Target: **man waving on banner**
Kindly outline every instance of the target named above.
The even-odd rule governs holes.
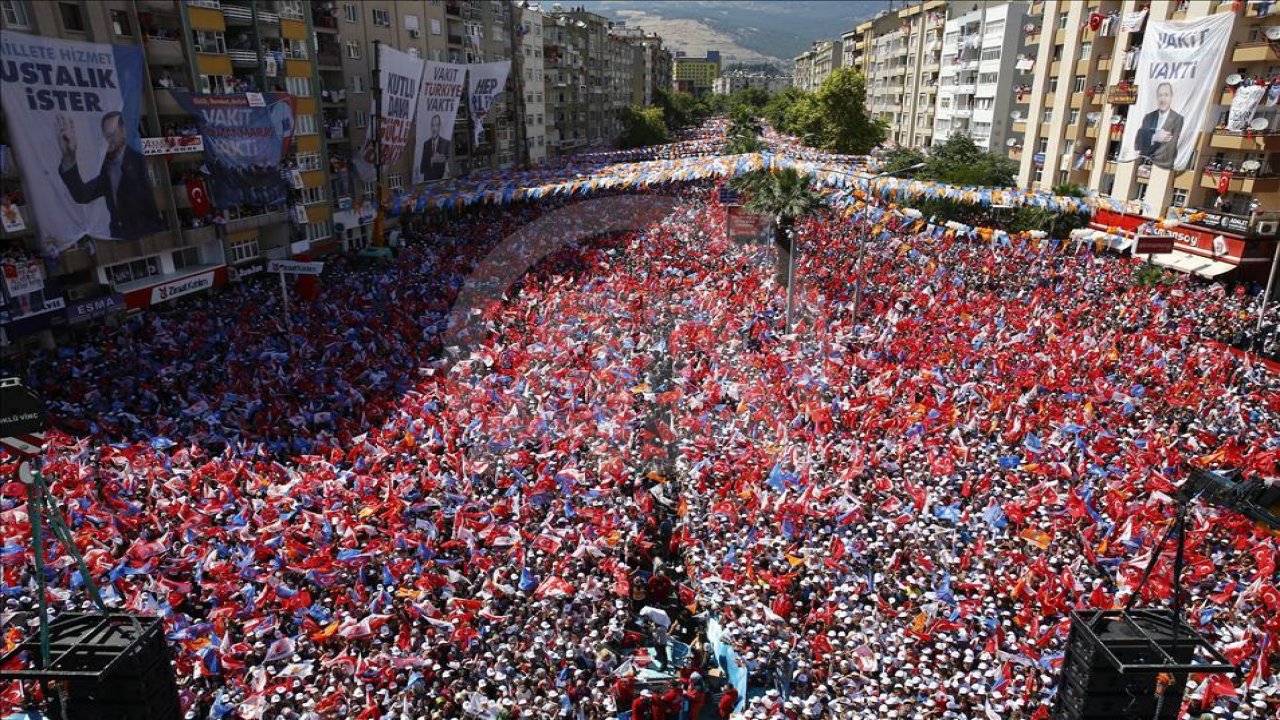
[[[57,135],[61,156],[59,174],[72,198],[80,204],[90,203],[100,197],[105,198],[110,215],[110,230],[112,237],[129,240],[160,231],[165,227],[159,217],[143,157],[139,152],[126,144],[122,114],[118,111],[105,113],[101,120],[101,131],[107,146],[107,152],[97,176],[87,182],[82,179],[76,160],[77,142],[74,120],[64,116],[57,116]]]

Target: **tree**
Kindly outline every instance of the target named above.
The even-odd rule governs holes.
[[[749,87],[734,93],[729,96],[729,102],[731,107],[747,107],[751,109],[753,113],[757,113],[766,106],[771,99],[770,93],[761,88],[755,87]]]
[[[765,105],[762,113],[767,122],[775,128],[783,132],[792,132],[788,126],[786,117],[792,105],[809,94],[795,87],[789,87],[784,90],[771,96]]]
[[[881,164],[881,172],[894,174],[900,177],[913,178],[919,174],[919,170],[906,170],[906,169],[926,162],[926,157],[923,152],[914,148],[903,147],[899,146],[885,155]]]
[[[627,107],[620,110],[619,115],[623,130],[618,139],[618,146],[622,148],[632,148],[660,144],[668,142],[668,133],[662,109],[656,107],[644,108]]]
[[[748,211],[774,217],[776,221],[775,245],[778,252],[775,270],[775,280],[784,287],[788,286],[794,246],[794,225],[797,220],[814,213],[825,206],[822,196],[811,187],[809,175],[803,174],[791,167],[774,173],[762,170],[746,174],[734,184],[749,194],[745,207]]]
[[[886,128],[883,122],[868,115],[866,109],[865,77],[860,72],[852,68],[839,68],[826,78],[815,94],[824,126],[822,136],[822,149],[841,154],[866,154],[885,139]]]
[[[698,100],[692,94],[657,88],[654,94],[654,106],[662,110],[665,125],[672,130],[687,127],[701,119],[703,110],[699,108]]]
[[[961,186],[1009,187],[1014,185],[1017,171],[1017,164],[1003,155],[985,151],[976,145],[972,138],[966,135],[954,134],[944,142],[933,146],[925,166],[919,174],[919,178]]]

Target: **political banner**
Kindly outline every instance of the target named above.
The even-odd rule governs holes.
[[[494,104],[504,90],[507,76],[512,62],[508,61],[472,64],[468,66],[469,82],[468,98],[475,145],[479,145],[482,139],[484,123],[491,113]]]
[[[735,242],[761,244],[771,241],[773,234],[773,219],[767,215],[749,212],[740,206],[732,206],[727,209],[727,233],[729,238]]]
[[[379,80],[381,89],[381,114],[374,102],[369,116],[379,115],[378,123],[379,127],[381,164],[385,166],[395,162],[401,155],[409,141],[418,104],[418,97],[423,71],[424,60],[395,49],[385,44],[379,44]],[[364,144],[352,159],[361,181],[368,182],[376,180],[376,163],[374,136],[371,127]]]
[[[0,274],[3,278],[5,289],[10,298],[14,298],[44,289],[44,275],[43,262],[37,259],[28,260],[9,260],[0,264]]]
[[[1136,101],[1130,111],[1121,146],[1120,160],[1124,162],[1144,159],[1163,169],[1186,170],[1194,150],[1198,135],[1204,126],[1212,94],[1220,91],[1219,73],[1223,57],[1227,54],[1234,18],[1229,12],[1187,21],[1150,21],[1137,63],[1135,79],[1138,89]]]
[[[467,69],[466,65],[424,61],[424,69],[418,99],[416,122],[414,167],[414,184],[439,180],[448,176],[453,147],[453,132]]]
[[[205,147],[205,165],[209,178],[209,196],[214,207],[222,209],[244,206],[260,207],[277,205],[287,201],[287,185],[280,171],[281,160],[288,151],[294,132],[294,98],[284,93],[252,93],[225,95],[199,95],[174,91],[174,97],[185,110],[195,116]]]
[[[25,222],[18,206],[12,200],[11,195],[0,196],[0,226],[6,232],[13,233],[20,232],[26,229]]]
[[[133,240],[166,228],[158,212],[138,133],[144,72],[143,51],[140,45],[94,44],[7,31],[0,45],[0,95],[12,144],[17,153],[28,201],[42,235],[45,255],[54,256],[84,238]]]

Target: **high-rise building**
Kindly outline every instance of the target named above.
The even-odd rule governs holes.
[[[867,109],[871,115],[885,122],[889,141],[903,146],[929,147],[934,139],[934,125],[942,49],[942,40],[947,4],[944,0],[926,0],[894,11],[884,11],[843,34],[840,43],[843,65],[861,70],[866,80]]]
[[[519,48],[512,71],[517,82],[515,90],[517,97],[523,96],[520,113],[523,117],[523,127],[518,129],[523,136],[517,138],[517,162],[521,165],[537,164],[546,160],[548,151],[546,139],[546,113],[544,67],[543,22],[540,8],[522,3],[517,5]]]
[[[672,86],[672,56],[669,50],[664,48],[661,37],[655,33],[647,32],[641,28],[625,26],[625,23],[614,22],[613,32],[622,39],[641,48],[641,55],[639,60],[643,65],[643,69],[638,68],[634,75],[638,78],[640,93],[635,104],[643,106],[650,106],[654,104],[654,90],[659,89],[669,90]]]
[[[721,57],[718,51],[709,50],[703,57],[690,56],[682,52],[677,52],[673,60],[672,76],[674,89],[696,95],[703,95],[711,92],[715,78],[719,77],[721,70]]]
[[[1175,253],[1156,257],[1158,262],[1180,262],[1202,275],[1257,278],[1266,272],[1277,233],[1280,179],[1280,107],[1259,106],[1255,115],[1260,129],[1228,130],[1225,122],[1236,88],[1275,76],[1280,60],[1277,45],[1263,34],[1280,20],[1280,3],[1207,0],[1091,0],[1087,2],[1048,0],[1031,5],[1029,37],[1038,44],[1021,140],[1008,150],[1020,163],[1019,184],[1046,191],[1059,182],[1079,183],[1126,204],[1128,213],[1102,217],[1102,225],[1131,230],[1150,220],[1181,212],[1190,219],[1176,230]],[[1232,15],[1231,42],[1217,77],[1203,79],[1214,88],[1205,112],[1205,127],[1196,129],[1195,151],[1186,170],[1167,169],[1143,160],[1121,162],[1120,147],[1126,124],[1142,120],[1129,117],[1138,90],[1135,72],[1140,49],[1149,42],[1148,23],[1161,20],[1190,20],[1218,14]],[[1128,31],[1122,28],[1126,16],[1136,20]],[[1143,8],[1148,15],[1136,21]]]
[[[1029,79],[1027,64],[1019,61],[1025,54],[1025,35],[1023,31],[1028,9],[1026,2],[978,3],[974,9],[961,13],[954,4],[946,21],[943,37],[933,135],[939,142],[953,134],[969,135],[983,150],[1004,152],[1006,138],[1011,137],[1012,108],[1017,94],[1012,90],[1021,80]]]
[[[777,93],[791,86],[793,80],[792,76],[778,75],[772,75],[764,73],[733,71],[718,77],[713,86],[713,93],[721,95],[726,95],[752,88],[763,90],[770,93]]]
[[[42,291],[12,300],[0,326],[6,353],[33,343],[51,343],[53,329],[107,313],[143,308],[221,285],[261,267],[266,258],[329,250],[334,242],[325,144],[323,140],[310,14],[303,0],[124,0],[40,2],[13,0],[3,3],[0,25],[7,36],[30,34],[70,40],[142,47],[146,65],[138,120],[145,179],[160,215],[156,230],[128,240],[82,240],[46,258]],[[179,93],[287,93],[296,97],[292,149],[282,168],[292,176],[286,202],[273,205],[244,205],[202,214],[193,209],[193,199],[202,200],[204,152],[195,124],[176,98]],[[13,147],[14,135],[6,117],[3,143],[7,146],[3,195],[23,220],[21,229],[10,222],[0,236],[4,256],[18,262],[38,261],[46,240],[25,200],[32,193],[20,180],[21,165],[32,157],[27,147]],[[200,183],[200,189],[189,194],[188,183]]]
[[[833,40],[815,41],[809,49],[794,59],[793,85],[801,89],[810,91],[816,90],[833,71],[842,67],[844,58],[841,43]]]

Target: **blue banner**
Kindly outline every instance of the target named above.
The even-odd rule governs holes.
[[[215,208],[226,209],[239,206],[258,207],[280,205],[287,201],[288,184],[280,172],[281,161],[294,135],[294,102],[292,96],[281,93],[250,93],[230,95],[196,95],[188,93],[173,93],[185,110],[195,116],[204,141],[205,163],[210,179],[210,197]]]

